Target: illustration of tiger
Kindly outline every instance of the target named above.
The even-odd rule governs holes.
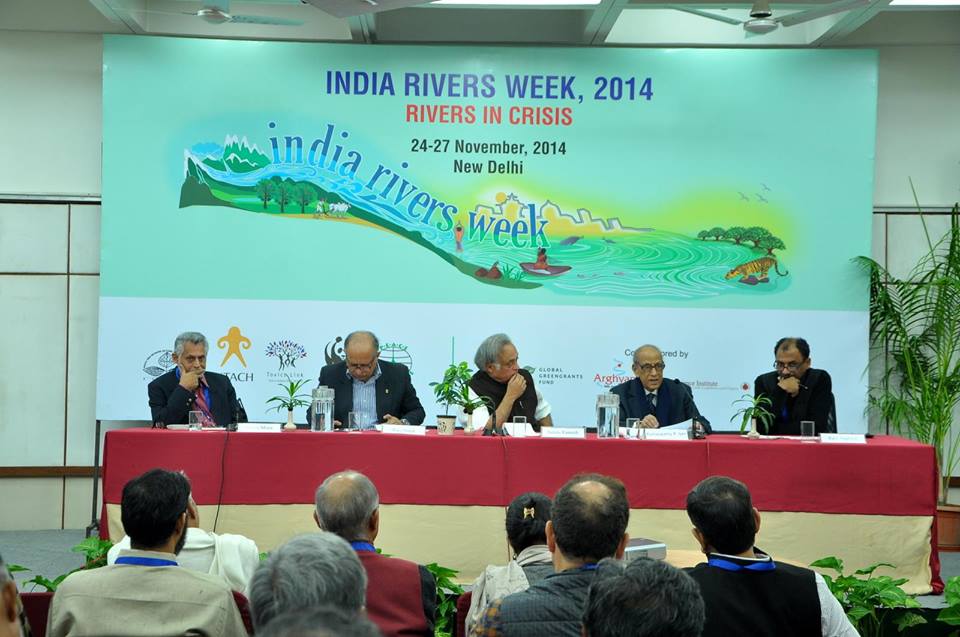
[[[740,276],[739,282],[753,285],[757,283],[764,283],[769,282],[768,271],[772,268],[780,276],[786,276],[790,273],[787,271],[781,272],[778,267],[778,261],[773,257],[765,256],[739,265],[729,271],[724,278],[728,280]],[[760,276],[756,276],[758,272]]]

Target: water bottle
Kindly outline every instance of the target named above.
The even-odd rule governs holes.
[[[596,401],[597,423],[597,432],[599,438],[615,438],[619,436],[619,396],[613,393],[599,394]]]
[[[333,431],[333,417],[335,390],[332,388],[324,387],[319,399],[319,409],[320,417],[318,431],[328,432]]]
[[[310,431],[318,431],[318,425],[321,417],[320,414],[320,397],[325,386],[320,386],[312,390],[311,395],[310,424]]]

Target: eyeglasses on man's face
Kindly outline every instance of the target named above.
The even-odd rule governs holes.
[[[662,363],[650,364],[634,365],[635,369],[639,370],[646,374],[648,374],[654,371],[662,372],[665,368],[665,364],[661,362]]]
[[[775,361],[773,364],[773,368],[777,370],[781,370],[785,369],[791,371],[796,371],[802,366],[805,361],[795,362],[797,361],[789,362]]]
[[[351,370],[361,371],[372,370],[376,366],[377,362],[377,358],[375,355],[374,358],[369,361],[365,363],[347,360],[347,367]]]

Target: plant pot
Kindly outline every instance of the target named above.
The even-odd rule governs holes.
[[[288,430],[295,430],[296,426],[293,421],[293,411],[291,408],[288,412],[288,416],[287,421],[283,428],[283,429]]]
[[[439,435],[453,435],[456,425],[457,417],[450,415],[439,415],[437,418],[437,430]]]
[[[746,437],[752,440],[756,440],[760,438],[760,435],[757,430],[757,421],[754,417],[751,421],[751,428]]]
[[[944,504],[938,505],[936,518],[937,528],[938,549],[942,551],[953,552],[960,552],[960,506]]]

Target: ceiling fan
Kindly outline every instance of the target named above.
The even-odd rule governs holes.
[[[871,0],[842,0],[817,7],[774,18],[768,0],[756,0],[750,11],[750,18],[746,20],[741,20],[697,9],[682,7],[674,7],[678,10],[734,25],[742,25],[747,36],[768,34],[781,26],[788,27],[817,19],[845,11],[868,4]]]
[[[254,24],[284,26],[299,26],[304,24],[302,21],[270,16],[248,15],[239,15],[230,13],[230,0],[203,0],[202,6],[197,11],[189,12],[178,12],[173,15],[190,15],[195,16],[211,24],[235,23],[240,24]],[[151,13],[171,15],[169,12],[153,11],[148,10],[147,13]]]

